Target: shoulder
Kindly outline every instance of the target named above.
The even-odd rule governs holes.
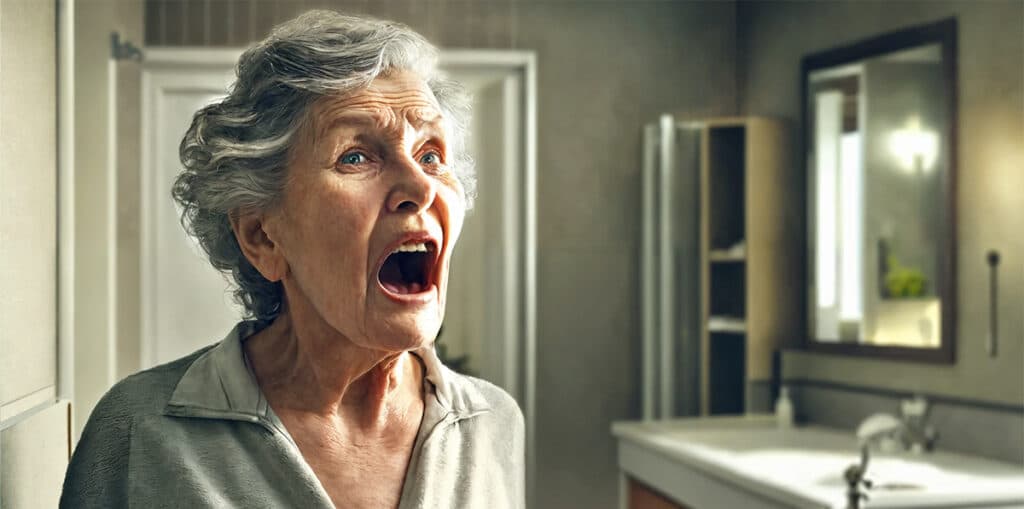
[[[181,359],[134,374],[115,384],[100,400],[94,408],[76,446],[66,472],[60,504],[61,507],[103,507],[122,506],[127,503],[127,478],[130,461],[130,443],[135,421],[141,416],[161,413],[173,390],[185,371],[209,347]]]
[[[448,370],[446,374],[453,392],[453,407],[467,414],[489,414],[494,420],[517,427],[520,431],[523,427],[523,414],[517,401],[507,392],[502,388],[486,380]]]
[[[194,361],[208,351],[213,344],[174,361],[141,371],[125,378],[117,383],[103,396],[94,409],[88,421],[116,418],[128,418],[162,413],[165,406],[178,383]]]
[[[523,414],[516,400],[507,392],[493,383],[474,377],[449,372],[448,376],[456,398],[463,397],[477,405],[472,409],[463,409],[456,428],[463,436],[463,458],[475,480],[486,479],[499,482],[499,487],[485,482],[476,484],[490,485],[493,489],[486,497],[492,500],[509,500],[508,507],[521,507],[525,496],[525,426]]]

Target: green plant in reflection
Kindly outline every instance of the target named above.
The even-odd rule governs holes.
[[[920,297],[924,295],[927,284],[927,280],[922,271],[916,268],[904,266],[898,260],[895,255],[890,254],[887,259],[888,269],[885,276],[885,286],[889,297],[898,298],[907,298]]]

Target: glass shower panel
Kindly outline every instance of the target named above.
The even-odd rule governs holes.
[[[642,243],[641,271],[642,279],[643,359],[643,413],[645,419],[695,415],[699,412],[700,348],[699,205],[700,125],[676,122],[670,115],[664,115],[655,123],[648,124],[644,129]]]

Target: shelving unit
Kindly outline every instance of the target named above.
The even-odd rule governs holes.
[[[803,229],[799,171],[790,157],[791,137],[785,125],[778,120],[756,117],[710,119],[704,122],[701,137],[700,187],[701,331],[701,414],[735,414],[762,410],[771,400],[772,356],[777,349],[797,343],[800,327],[800,277],[803,254],[801,233]]]

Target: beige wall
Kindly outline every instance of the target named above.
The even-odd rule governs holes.
[[[75,305],[75,397],[73,402],[76,439],[96,402],[117,378],[133,370],[132,360],[138,358],[136,342],[124,340],[137,338],[137,316],[119,317],[117,308],[111,310],[111,301],[129,311],[137,304],[137,292],[126,275],[133,269],[137,272],[137,257],[125,256],[132,251],[131,239],[125,239],[135,226],[136,209],[124,214],[126,206],[137,202],[138,194],[137,162],[133,168],[131,158],[138,149],[137,133],[129,132],[138,121],[137,83],[139,70],[135,63],[117,63],[117,75],[121,89],[118,98],[118,118],[129,131],[121,130],[117,145],[119,158],[126,158],[127,164],[117,170],[125,177],[117,181],[108,175],[108,152],[110,117],[109,90],[110,34],[113,30],[140,46],[142,39],[142,0],[78,0],[75,7],[75,239]],[[110,231],[111,216],[117,218],[117,231]],[[118,360],[130,363],[127,368],[118,366]]]
[[[267,33],[270,26],[314,5],[327,5],[350,12],[371,14],[407,23],[440,46],[452,48],[509,48],[535,50],[538,56],[538,216],[537,463],[537,507],[615,507],[617,503],[616,450],[609,431],[611,420],[639,418],[640,353],[638,307],[641,126],[666,110],[700,116],[735,113],[735,5],[730,2],[641,1],[572,1],[411,0],[330,2],[260,1],[209,2],[147,2],[146,44],[203,45],[241,44]]]
[[[864,386],[947,395],[953,397],[1019,405],[1024,403],[1024,215],[1021,211],[1024,169],[1024,3],[1017,0],[991,0],[978,2],[858,2],[850,1],[762,3],[742,2],[738,5],[740,109],[746,113],[784,116],[796,120],[800,118],[800,62],[801,56],[881,33],[956,15],[959,22],[958,224],[957,361],[955,365],[935,365],[840,357],[791,351],[782,360],[786,376]],[[984,260],[989,248],[1001,251],[999,326],[1001,342],[999,358],[989,359],[985,349],[988,309],[988,270]]]

